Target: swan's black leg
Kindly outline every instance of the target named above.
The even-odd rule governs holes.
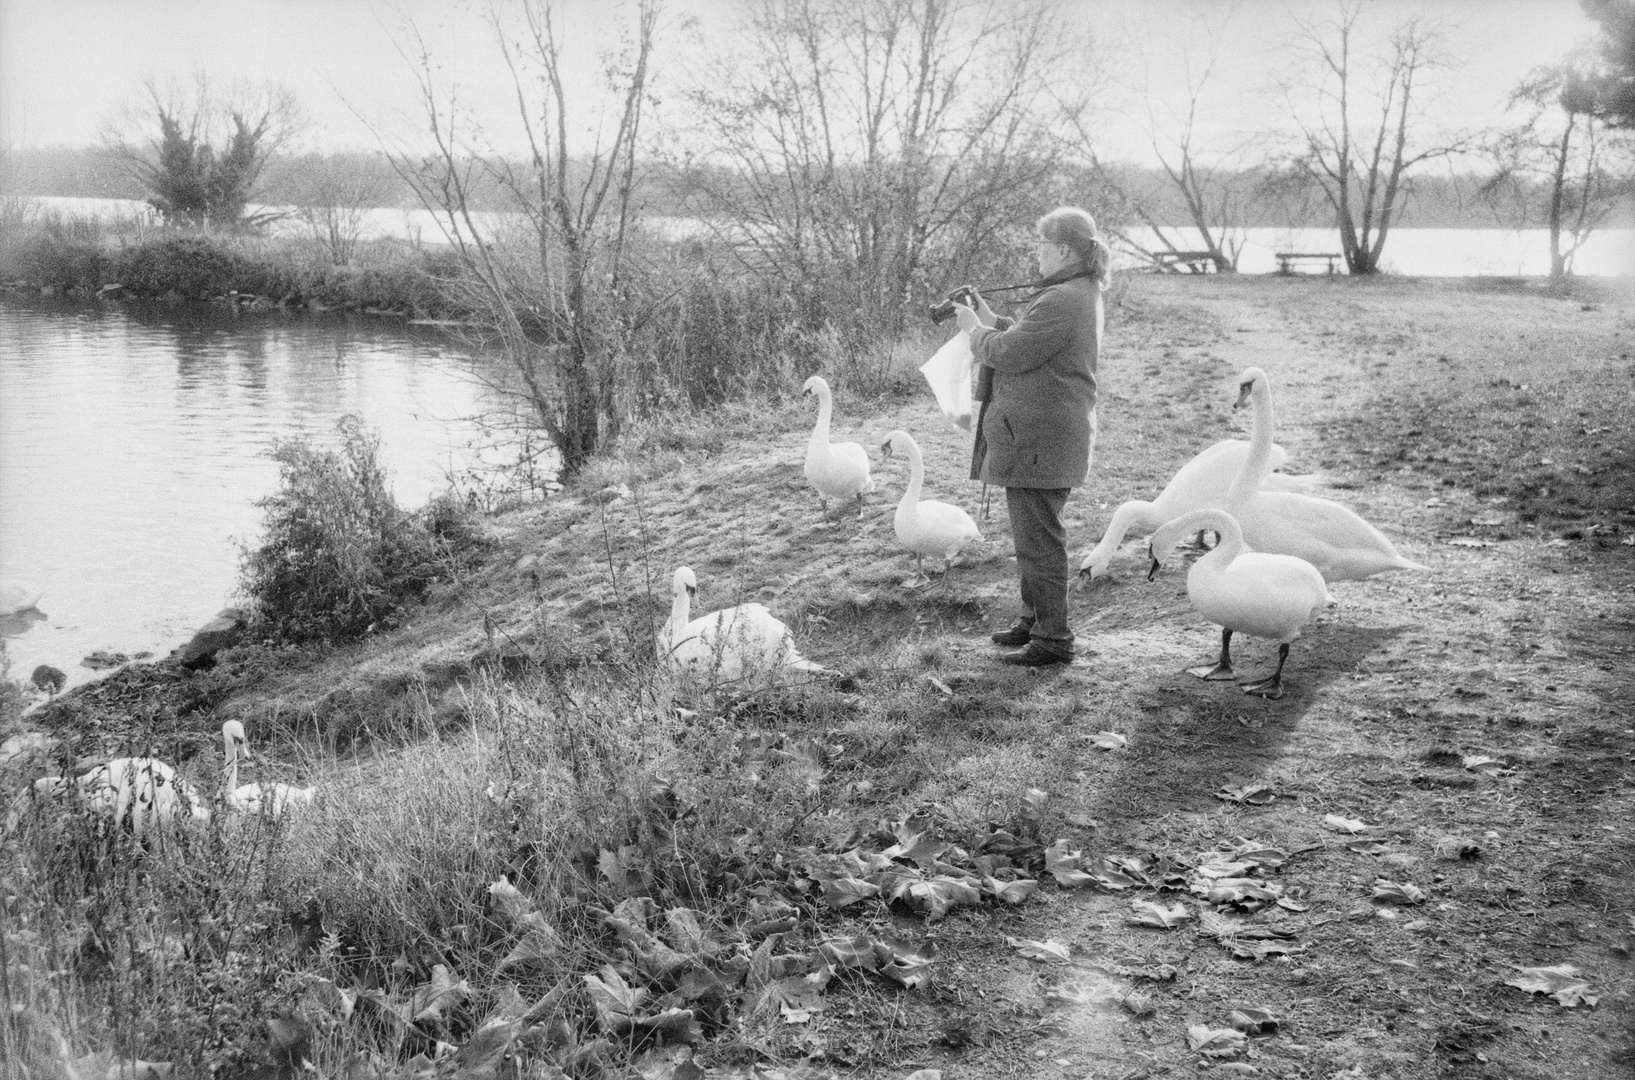
[[[1281,698],[1284,692],[1281,680],[1281,673],[1289,652],[1289,643],[1282,643],[1279,649],[1279,661],[1275,672],[1268,678],[1240,684],[1240,688],[1244,693],[1275,700]]]
[[[1230,656],[1230,641],[1233,630],[1223,627],[1221,642],[1221,651],[1217,663],[1212,667],[1202,666],[1188,669],[1188,673],[1205,680],[1226,680],[1234,677]]]

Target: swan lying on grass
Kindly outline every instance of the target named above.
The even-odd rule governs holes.
[[[657,637],[659,658],[685,674],[705,676],[712,681],[731,681],[758,674],[791,670],[810,673],[824,673],[824,667],[800,656],[788,627],[760,603],[745,603],[690,619],[690,605],[697,588],[696,575],[684,565],[674,572],[671,617]]]
[[[223,801],[229,809],[241,814],[256,815],[266,811],[277,817],[294,808],[309,804],[315,799],[316,789],[313,785],[304,788],[282,783],[251,783],[240,786],[238,782],[240,757],[247,761],[252,759],[243,725],[235,720],[228,720],[222,727],[225,755]]]
[[[159,759],[148,757],[120,757],[100,764],[72,779],[61,776],[42,777],[34,782],[34,790],[40,797],[59,798],[72,794],[80,798],[114,823],[141,837],[161,823],[181,819],[209,820],[210,814],[205,798],[177,775],[171,766]]]
[[[1132,500],[1118,505],[1098,544],[1084,557],[1079,572],[1093,578],[1106,575],[1114,555],[1127,534],[1148,535],[1165,523],[1192,510],[1225,507],[1233,482],[1251,453],[1251,443],[1244,440],[1221,440],[1201,451],[1178,470],[1154,501]],[[1306,492],[1321,482],[1320,476],[1289,476],[1271,470],[1261,485],[1268,490]],[[1288,457],[1282,447],[1273,445],[1270,454],[1271,469],[1281,469]]]
[[[1221,538],[1216,547],[1194,562],[1187,574],[1187,592],[1194,609],[1207,619],[1222,626],[1221,651],[1215,666],[1189,669],[1189,673],[1207,679],[1229,679],[1234,677],[1230,656],[1230,641],[1234,632],[1279,642],[1278,669],[1270,677],[1239,685],[1243,692],[1273,699],[1283,696],[1282,672],[1290,644],[1321,609],[1332,602],[1322,575],[1310,564],[1294,556],[1246,551],[1239,523],[1223,510],[1208,509],[1189,512],[1159,528],[1149,540],[1150,580],[1181,538],[1201,529],[1214,529]]]
[[[922,454],[915,440],[906,431],[894,430],[887,435],[882,445],[883,452],[889,457],[894,451],[908,456],[911,472],[910,481],[897,507],[894,518],[895,533],[899,542],[916,556],[917,577],[904,582],[905,587],[923,584],[928,580],[924,570],[923,558],[929,556],[945,560],[944,579],[956,556],[969,543],[981,541],[982,537],[975,522],[965,510],[946,502],[921,499],[924,470]]]
[[[830,425],[832,413],[832,393],[825,379],[814,375],[803,385],[803,394],[815,394],[819,404],[817,420],[812,433],[804,464],[805,477],[818,492],[822,511],[827,513],[829,499],[855,498],[861,514],[864,494],[874,490],[868,455],[863,446],[855,442],[830,443]]]
[[[1274,418],[1269,381],[1264,371],[1251,366],[1240,377],[1240,391],[1234,409],[1253,402],[1254,424],[1249,455],[1244,461],[1226,499],[1226,509],[1239,523],[1245,543],[1254,551],[1292,555],[1314,565],[1327,582],[1361,580],[1378,573],[1394,570],[1424,570],[1428,568],[1400,556],[1389,539],[1350,509],[1335,501],[1294,492],[1266,490],[1262,485],[1270,471]]]

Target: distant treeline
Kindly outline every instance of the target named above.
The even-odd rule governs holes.
[[[269,205],[311,205],[333,200],[340,193],[353,205],[392,207],[415,205],[414,194],[379,152],[355,151],[329,154],[281,155],[269,161],[256,200]],[[48,147],[12,150],[0,165],[0,195],[143,199],[146,193],[113,156],[99,149]],[[1512,221],[1517,200],[1510,200],[1502,213],[1481,197],[1487,174],[1470,173],[1416,176],[1392,225],[1405,228],[1544,227],[1543,198],[1526,201],[1539,209],[1538,221]],[[1247,227],[1286,228],[1327,227],[1333,215],[1316,191],[1293,176],[1270,169],[1253,169],[1223,176],[1235,192],[1241,224]],[[1192,224],[1179,192],[1161,169],[1115,164],[1107,170],[1116,186],[1163,225],[1182,227]],[[698,178],[681,170],[660,166],[646,170],[642,201],[650,214],[686,216]],[[496,183],[474,191],[473,208],[504,209],[507,195]],[[1605,224],[1609,227],[1635,227],[1635,206],[1626,206]],[[1124,216],[1114,206],[1101,209],[1112,223]],[[1086,181],[1086,190],[1105,190],[1105,182]]]

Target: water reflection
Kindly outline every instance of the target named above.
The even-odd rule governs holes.
[[[416,506],[447,486],[452,476],[481,466],[485,435],[474,418],[502,409],[500,397],[470,376],[463,354],[439,334],[366,317],[281,315],[236,318],[224,308],[151,306],[117,310],[52,302],[22,303],[0,302],[0,573],[29,580],[45,594],[39,606],[48,618],[2,624],[14,677],[25,678],[37,663],[53,663],[79,682],[92,676],[78,661],[95,650],[166,653],[233,598],[241,543],[253,540],[261,520],[255,502],[276,488],[277,467],[267,454],[278,440],[301,434],[329,443],[340,416],[356,412],[381,436],[382,456],[400,504]]]

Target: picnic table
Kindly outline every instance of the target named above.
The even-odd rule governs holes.
[[[1318,253],[1304,252],[1278,252],[1274,254],[1278,262],[1280,274],[1293,274],[1295,264],[1305,261],[1326,261],[1326,272],[1331,275],[1337,273],[1336,264],[1345,257],[1340,253],[1322,252]]]
[[[1216,268],[1214,251],[1163,251],[1153,254],[1154,261],[1161,272],[1179,273],[1183,265],[1192,273],[1205,273]]]

